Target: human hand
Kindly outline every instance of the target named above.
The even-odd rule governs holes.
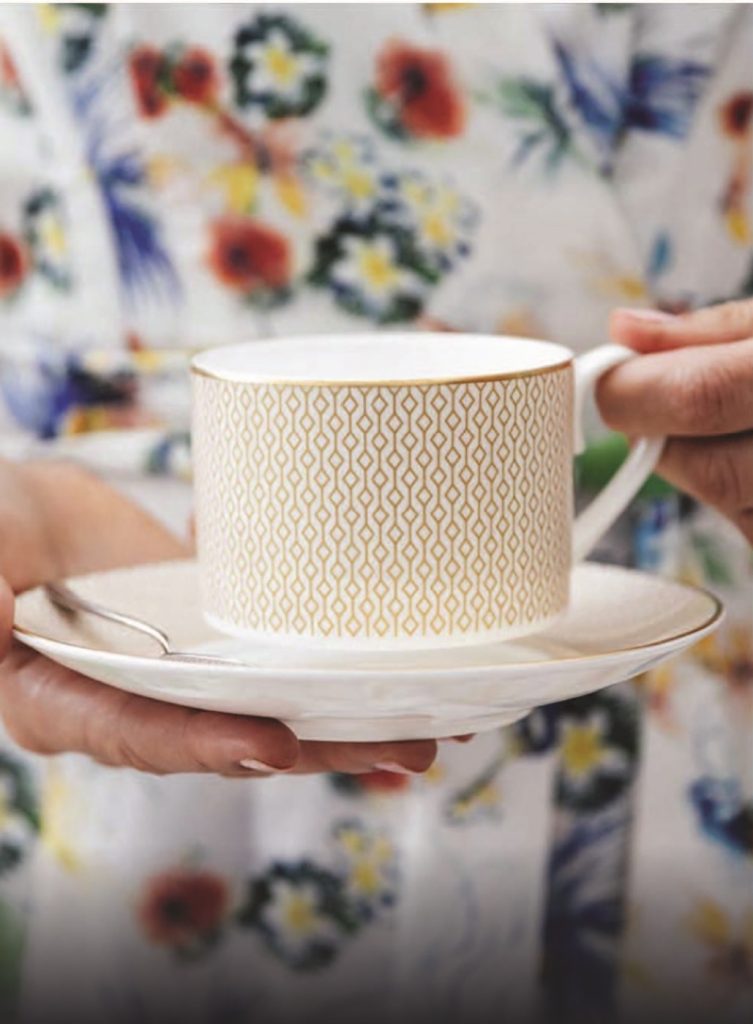
[[[650,310],[616,310],[611,316],[610,331],[613,340],[644,354],[607,373],[598,384],[597,397],[600,412],[607,425],[628,435],[667,436],[668,441],[657,471],[679,488],[722,511],[753,544],[753,300],[742,300],[675,316]]]
[[[57,578],[144,562],[186,557],[189,550],[152,518],[95,477],[75,467],[55,464],[15,466],[0,460],[0,713],[12,738],[23,748],[44,755],[76,750],[103,764],[155,773],[209,772],[234,777],[264,776],[279,771],[298,773],[331,772],[358,773],[382,770],[411,773],[425,771],[434,760],[437,745],[432,741],[384,743],[346,743],[299,742],[290,729],[275,720],[194,710],[124,693],[65,668],[12,640],[13,593]]]

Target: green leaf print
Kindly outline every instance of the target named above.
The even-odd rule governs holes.
[[[723,554],[714,538],[707,534],[692,533],[692,547],[700,562],[705,580],[712,585],[731,585],[735,581],[730,568],[727,564]]]
[[[503,115],[525,123],[513,162],[514,167],[521,165],[534,150],[543,150],[546,170],[553,173],[567,156],[577,156],[568,125],[557,109],[552,87],[531,79],[521,78],[506,78],[499,81],[491,94],[482,94],[478,98],[497,107]]]
[[[13,1019],[12,1014],[18,991],[24,935],[23,923],[18,913],[6,901],[0,900],[0,1019],[5,1020]]]

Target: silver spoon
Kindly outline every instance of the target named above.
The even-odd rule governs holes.
[[[157,627],[136,617],[119,612],[85,599],[63,583],[47,583],[45,587],[46,594],[53,604],[65,611],[76,614],[81,613],[90,614],[118,624],[147,636],[154,640],[161,649],[161,658],[193,664],[236,666],[246,667],[243,662],[218,656],[175,651],[166,633]]]

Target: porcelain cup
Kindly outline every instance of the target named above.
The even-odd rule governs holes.
[[[563,345],[510,337],[424,333],[378,335],[306,337],[213,348],[192,361],[196,522],[204,613],[213,626],[229,634],[332,647],[385,650],[491,642],[539,631],[567,608],[572,561],[583,559],[653,470],[661,450],[662,439],[638,439],[622,469],[578,518],[573,517],[572,466],[584,401],[600,376],[634,354],[611,344],[577,358]]]

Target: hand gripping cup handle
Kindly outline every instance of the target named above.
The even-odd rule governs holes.
[[[634,444],[627,459],[606,486],[575,519],[573,530],[573,561],[577,563],[585,559],[598,541],[627,506],[653,471],[661,455],[665,442],[665,438],[638,438]],[[575,453],[579,454],[584,450],[583,423],[584,409],[587,397],[592,395],[599,379],[605,373],[636,355],[631,349],[617,345],[604,345],[575,359]]]

